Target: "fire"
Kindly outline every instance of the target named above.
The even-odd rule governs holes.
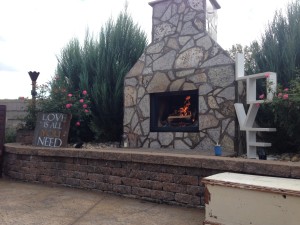
[[[187,116],[191,115],[191,111],[189,111],[189,108],[191,104],[190,102],[191,96],[187,96],[185,99],[184,104],[184,106],[180,108],[179,107],[178,113],[179,111],[179,116]]]
[[[180,127],[193,126],[195,119],[191,110],[191,96],[186,96],[184,100],[183,106],[178,108],[174,110],[174,112],[167,117],[167,123],[172,127]]]

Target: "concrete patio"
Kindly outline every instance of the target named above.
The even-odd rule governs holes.
[[[99,192],[60,187],[54,187],[37,184],[25,183],[4,179],[0,179],[0,225],[7,225],[70,225],[90,224],[117,225],[117,224],[128,225],[201,225],[204,219],[204,209],[189,208],[160,204],[153,203],[135,199],[131,199]]]

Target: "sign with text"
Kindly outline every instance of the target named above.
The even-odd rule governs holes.
[[[72,116],[70,114],[54,113],[39,113],[37,119],[37,121],[34,133],[33,145],[38,146],[51,147],[55,148],[62,147],[67,147],[69,129],[70,125],[70,121]]]

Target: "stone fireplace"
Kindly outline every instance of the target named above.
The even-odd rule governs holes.
[[[198,90],[192,90],[190,91],[178,91],[172,92],[150,93],[150,132],[198,132],[199,128],[198,121]]]
[[[235,117],[234,104],[236,97],[234,62],[224,50],[216,43],[216,10],[220,8],[216,0],[158,0],[148,3],[153,7],[152,30],[152,42],[145,50],[143,54],[126,76],[124,82],[124,132],[128,137],[130,147],[187,149],[206,150],[212,149],[216,143],[220,143],[226,151],[235,151]]]

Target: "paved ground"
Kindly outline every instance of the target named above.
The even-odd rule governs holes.
[[[74,225],[92,224],[101,225],[202,225],[204,218],[204,210],[158,204],[106,194],[98,192],[89,191],[60,187],[52,187],[35,184],[23,183],[2,179],[0,179],[0,225]]]

